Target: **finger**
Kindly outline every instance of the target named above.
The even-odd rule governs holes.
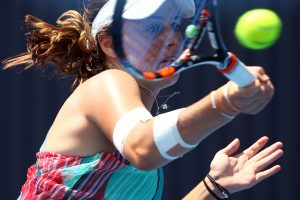
[[[272,99],[273,95],[274,97],[275,89],[271,81],[269,81],[266,83],[267,85],[268,90],[267,95],[269,99]]]
[[[253,70],[258,80],[262,82],[266,82],[270,80],[270,78],[265,72],[264,68],[260,67],[252,67]]]
[[[271,98],[268,96],[264,96],[258,95],[256,96],[251,98],[251,101],[250,99],[246,101],[245,101],[243,105],[247,108],[247,107],[251,108],[260,107],[261,104],[265,104],[265,102],[266,102]]]
[[[261,82],[265,83],[269,81],[270,81],[270,77],[268,75],[264,74],[261,74],[261,73],[257,75],[257,79]]]
[[[256,170],[256,171],[260,171],[264,169],[269,165],[278,159],[283,155],[283,151],[280,149],[278,150],[277,150],[271,154],[258,161],[255,166]]]
[[[271,168],[263,171],[256,174],[256,183],[258,183],[271,176],[275,174],[281,170],[281,166],[280,165],[276,165]]]
[[[262,85],[265,87],[265,92],[266,90],[265,95],[266,96],[267,96],[271,99],[273,97],[274,93],[274,87],[271,81],[268,81]]]
[[[256,81],[253,81],[250,85],[243,88],[245,90],[245,94],[248,96],[250,96],[254,95],[259,92],[260,92],[260,86],[261,84],[259,80],[254,80]]]
[[[269,82],[261,83],[260,87],[260,91],[261,95],[259,96],[266,96],[271,98],[273,96],[274,92],[274,86],[273,86],[271,81],[267,81]]]
[[[258,95],[251,100],[253,101],[248,101],[247,104],[243,105],[245,106],[243,107],[247,109],[243,110],[250,114],[255,114],[262,110],[265,106],[269,103],[273,96],[273,92],[267,92],[266,94]]]
[[[260,98],[266,97],[271,98],[273,96],[274,92],[274,86],[273,86],[271,81],[266,81],[268,82],[256,82],[257,85],[255,86],[258,88],[258,92],[256,92],[254,97],[252,98],[258,99],[262,99]]]
[[[269,80],[269,82],[268,80],[266,84],[271,88],[273,89],[271,90],[274,90],[274,86],[271,80]]]
[[[273,91],[271,92],[274,93],[274,86],[271,80],[266,80],[268,81],[263,82],[265,81],[260,81],[262,87],[267,89],[265,90],[263,90],[261,87],[261,91]]]
[[[235,153],[238,149],[240,145],[240,142],[238,138],[235,139],[223,149],[221,151],[225,153],[226,155],[230,156]]]
[[[283,145],[282,142],[277,142],[273,144],[266,148],[262,151],[253,157],[252,160],[258,161],[270,155],[274,152],[281,148],[282,148]]]
[[[248,148],[242,152],[242,153],[248,157],[248,159],[252,158],[267,142],[268,141],[268,137],[264,136],[259,139],[252,145]]]
[[[256,96],[252,98],[252,101],[253,103],[266,104],[272,99],[274,93],[272,89],[265,85],[260,87],[261,90]]]
[[[255,74],[264,73],[264,69],[262,67],[258,66],[247,66],[247,67],[251,72]]]
[[[251,103],[253,104],[249,104],[246,111],[247,111],[247,113],[251,114],[255,114],[259,112],[266,107],[269,101],[270,101],[270,97],[264,97],[260,99],[256,99],[256,100]]]
[[[258,97],[265,96],[269,96],[273,95],[274,91],[274,87],[271,81],[269,80],[265,82],[263,82],[258,80],[255,82],[257,89],[258,87],[258,92],[254,93],[256,94],[258,93],[260,94],[256,96]]]
[[[264,68],[260,66],[253,66],[252,68],[257,74],[261,75],[266,74]]]

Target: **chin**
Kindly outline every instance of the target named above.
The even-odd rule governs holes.
[[[178,74],[174,74],[176,75],[173,75],[167,78],[162,79],[161,81],[164,81],[166,83],[164,88],[174,85],[178,80],[180,75]]]
[[[162,89],[164,89],[175,84],[177,82],[179,78],[179,74],[176,74],[169,77],[161,79],[154,80],[148,79],[136,79],[138,83],[142,85],[148,89],[150,89],[152,91],[158,91]]]
[[[153,82],[153,85],[155,85],[155,87],[160,89],[164,89],[175,84],[178,80],[180,75],[179,74],[175,74],[171,76],[166,78],[160,79],[153,81],[153,80],[151,81],[156,83],[154,84]]]

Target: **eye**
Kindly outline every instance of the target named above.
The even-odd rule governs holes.
[[[145,29],[145,33],[152,35],[157,34],[161,31],[163,27],[162,24],[158,23],[151,23],[153,24],[149,24]]]
[[[181,18],[177,16],[175,17],[174,18],[169,24],[172,29],[176,32],[180,31],[179,28],[180,30]]]
[[[170,27],[171,27],[173,31],[178,32],[180,32],[179,25],[177,22],[172,22],[171,24],[170,22]]]

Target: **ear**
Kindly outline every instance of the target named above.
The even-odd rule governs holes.
[[[107,35],[103,35],[101,36],[97,36],[97,40],[101,48],[105,54],[112,58],[116,58],[116,55],[113,49],[113,44],[111,36]]]

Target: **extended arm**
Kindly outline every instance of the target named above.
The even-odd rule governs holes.
[[[98,87],[99,95],[93,94],[95,97],[94,107],[89,104],[95,121],[107,137],[107,138],[113,142],[113,138],[114,130],[120,119],[132,110],[138,107],[144,107],[138,86],[134,79],[126,73],[119,70],[114,70],[102,73],[101,81],[102,85]],[[216,90],[214,100],[216,107],[212,107],[212,100],[211,95],[208,95],[194,104],[183,109],[178,115],[175,122],[176,127],[182,140],[187,144],[193,145],[197,144],[207,137],[212,132],[232,120],[223,114],[234,116],[238,114],[227,101],[223,94],[224,86]],[[120,140],[124,142],[122,149],[124,156],[134,165],[142,169],[148,170],[160,167],[171,161],[173,159],[166,159],[161,153],[155,140],[153,128],[158,119],[163,124],[164,121],[168,126],[168,117],[163,119],[164,114],[161,115],[137,122],[135,126],[131,128],[127,135]],[[230,82],[228,95],[231,99],[231,102],[240,112],[254,114],[260,111],[269,101],[273,94],[273,87],[270,81],[259,68],[253,68],[253,72],[257,74],[258,80],[250,86],[246,88],[240,88]],[[182,155],[191,150],[191,148],[186,148],[181,145],[169,145],[165,153],[173,157],[177,157]],[[126,127],[120,130],[126,130]]]

